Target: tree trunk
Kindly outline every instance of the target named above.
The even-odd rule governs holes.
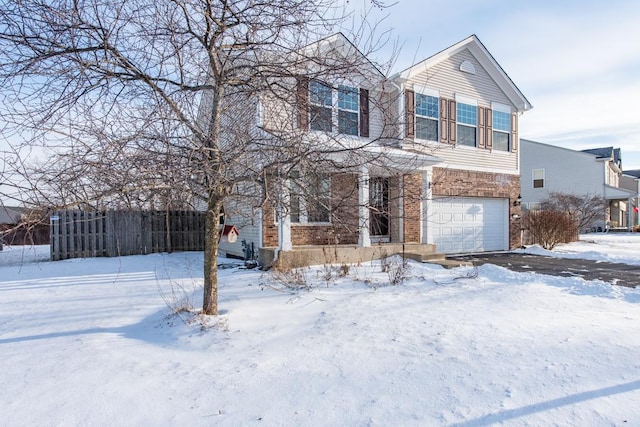
[[[206,315],[218,315],[218,300],[217,296],[218,290],[217,260],[219,245],[219,219],[222,202],[222,198],[210,194],[209,196],[205,222],[205,241],[204,264],[204,286],[203,307],[202,312]]]

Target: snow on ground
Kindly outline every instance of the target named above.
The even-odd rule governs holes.
[[[552,251],[545,250],[538,246],[532,246],[522,251],[533,254],[570,258],[577,258],[616,263],[622,263],[634,265],[640,265],[640,233],[591,233],[580,235],[580,241],[567,244],[560,244]]]
[[[414,425],[418,426],[551,425],[640,425],[640,290],[611,286],[602,282],[512,272],[493,265],[446,270],[432,265],[410,262],[408,279],[395,287],[377,262],[350,267],[346,277],[321,266],[303,270],[299,276],[312,290],[290,291],[270,273],[243,269],[228,259],[220,273],[220,316],[186,324],[170,308],[201,304],[202,253],[185,253],[47,262],[47,247],[6,249],[0,253],[0,426],[143,425],[242,426],[261,425],[361,426]],[[582,242],[561,246],[556,253],[572,255],[582,252],[599,259],[639,260],[640,235],[585,235]]]

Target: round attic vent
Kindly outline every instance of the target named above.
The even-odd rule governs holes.
[[[460,70],[467,73],[474,74],[476,73],[474,65],[470,62],[470,61],[466,60],[462,62],[460,66]]]

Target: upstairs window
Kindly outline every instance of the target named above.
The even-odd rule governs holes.
[[[296,116],[297,128],[302,129],[365,137],[369,137],[369,91],[363,88],[359,88],[342,85],[336,88],[317,80],[312,80],[301,76],[297,78],[296,95]]]
[[[495,110],[494,108],[493,113],[492,126],[493,130],[492,137],[493,149],[501,151],[511,151],[511,143],[510,139],[511,131],[511,114],[503,111]]]
[[[533,184],[533,188],[544,188],[545,170],[543,169],[534,169],[532,172]]]
[[[316,130],[328,132],[332,132],[332,108],[333,104],[332,99],[332,88],[318,81],[313,80],[309,82],[309,125],[311,130]]]
[[[338,91],[338,133],[357,136],[359,128],[359,92],[356,88],[345,86],[339,86]]]
[[[477,121],[478,119],[477,106],[461,102],[457,102],[457,140],[459,145],[475,147],[477,146]]]
[[[416,93],[415,96],[415,137],[421,139],[432,141],[438,141],[439,102],[438,97]]]

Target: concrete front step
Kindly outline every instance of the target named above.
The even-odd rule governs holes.
[[[405,257],[419,262],[436,264],[441,265],[446,268],[454,268],[464,266],[473,266],[472,262],[460,260],[446,259],[446,255],[439,253],[422,254],[416,253],[404,253]]]

